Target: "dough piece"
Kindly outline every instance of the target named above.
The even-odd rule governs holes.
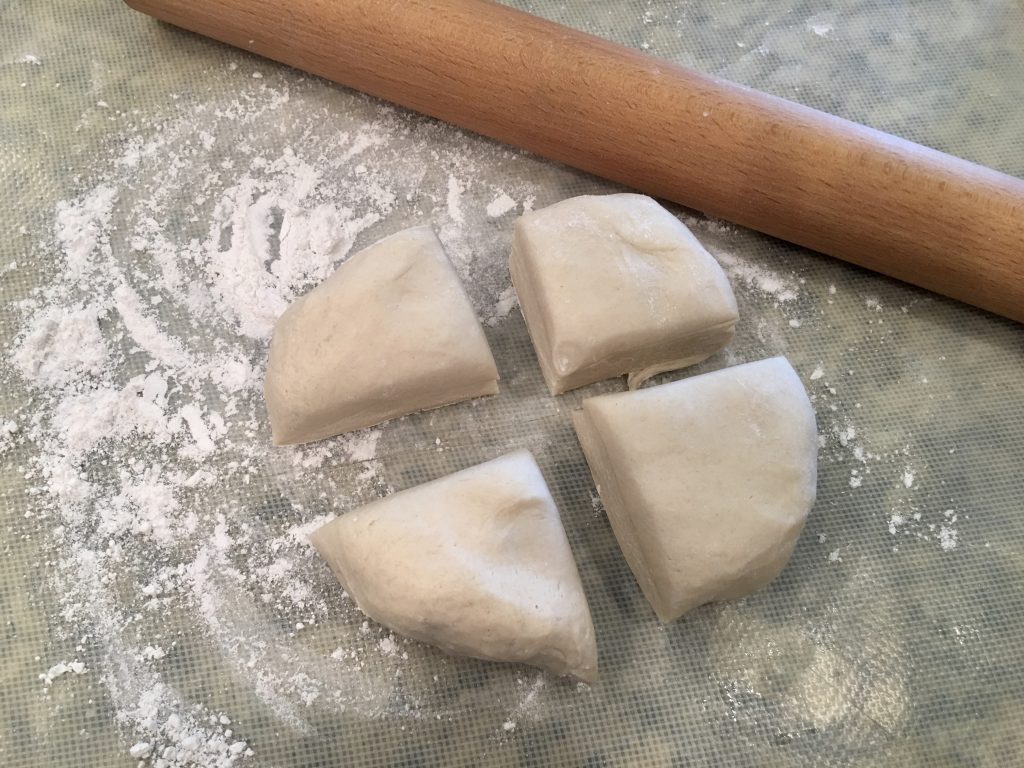
[[[716,261],[681,222],[650,198],[635,194],[575,197],[521,217],[515,225],[510,270],[544,378],[553,395],[614,376],[629,374],[628,385],[633,389],[654,374],[698,363],[730,342],[739,313],[729,282]]]
[[[642,590],[662,621],[671,621],[692,608],[711,601],[732,599],[754,592],[775,578],[789,559],[816,494],[817,437],[814,412],[798,376],[784,358],[777,357],[638,391],[588,398],[574,415],[576,429],[620,546]]]
[[[309,539],[359,606],[368,616],[400,633],[453,653],[489,660],[526,663],[592,683],[597,677],[597,649],[589,608],[557,509],[531,453],[519,451],[369,504],[331,522],[314,532]]]
[[[303,443],[370,426],[403,415],[498,392],[496,366],[480,324],[437,236],[426,226],[403,230],[352,256],[323,283],[293,303],[276,323],[270,349],[265,385],[265,396],[275,444]]]

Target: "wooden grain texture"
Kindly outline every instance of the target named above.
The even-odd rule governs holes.
[[[486,0],[201,0],[127,0],[129,5],[152,16],[646,192],[813,249],[1024,322],[1024,181],[954,157],[748,88],[703,75]]]

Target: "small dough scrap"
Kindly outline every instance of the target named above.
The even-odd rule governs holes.
[[[403,230],[350,257],[328,279],[292,304],[276,323],[270,348],[265,385],[265,395],[275,445],[305,443],[373,425],[400,416],[498,392],[498,372],[484,332],[438,238],[428,226]]]
[[[625,373],[631,390],[655,374],[696,364],[730,342],[739,315],[732,289],[722,269],[683,223],[649,197],[633,194],[575,197],[520,217],[515,226],[510,264],[512,278],[545,380],[553,395]]]
[[[586,399],[574,416],[576,429],[618,542],[644,594],[662,621],[669,621],[706,602],[736,598],[754,592],[776,577],[789,559],[816,495],[817,437],[814,412],[800,380],[785,358],[777,357],[633,392],[616,393]]]
[[[449,652],[489,660],[526,663],[592,683],[597,677],[597,647],[589,608],[558,511],[531,453],[519,451],[371,503],[330,522],[313,533],[309,539],[365,614],[396,631]]]

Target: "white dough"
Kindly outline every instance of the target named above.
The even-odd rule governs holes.
[[[575,197],[523,216],[516,222],[509,269],[543,374],[552,395],[611,377],[628,374],[631,389],[657,373],[695,364],[729,343],[739,314],[729,282],[717,262],[683,224],[649,197],[633,194]]]
[[[616,536],[636,579],[661,620],[670,621],[702,603],[745,596],[773,580],[788,561],[816,495],[817,438],[814,412],[798,376],[784,358],[777,357],[634,392],[615,393],[587,399],[574,415],[576,429]]]
[[[352,511],[317,530],[309,539],[365,614],[400,633],[451,652],[490,660],[527,663],[592,683],[597,677],[597,651],[591,615],[559,514],[534,458],[524,450],[393,495]]]
[[[496,394],[498,373],[482,328],[439,240],[429,227],[417,227],[397,233],[348,258],[326,281],[293,303],[276,323],[270,348],[265,385],[265,396],[275,444],[303,443],[377,424],[389,419],[483,395]]]

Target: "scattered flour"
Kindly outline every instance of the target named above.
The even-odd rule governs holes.
[[[81,279],[88,278],[95,269],[97,258],[110,259],[112,253],[109,243],[109,231],[113,205],[116,197],[115,188],[102,183],[80,199],[58,203],[56,211],[56,236],[61,246],[67,277]]]
[[[833,15],[829,13],[817,14],[807,19],[806,24],[807,30],[818,36],[827,38],[832,36],[832,34],[835,30],[835,21]]]
[[[498,295],[493,314],[486,321],[488,325],[495,326],[502,320],[509,315],[514,308],[518,305],[518,299],[514,289],[511,285]]]
[[[936,541],[942,551],[948,552],[957,548],[960,541],[960,535],[956,526],[960,517],[956,510],[950,509],[943,511],[935,523],[928,520],[936,520],[936,516],[918,509],[908,499],[901,499],[897,508],[892,511],[888,524],[888,531],[892,536],[900,535],[923,541]]]
[[[945,552],[956,548],[959,540],[959,535],[957,530],[952,526],[958,521],[958,516],[954,509],[948,509],[943,512],[944,521],[940,525],[938,531],[938,538],[941,547]]]
[[[748,287],[771,298],[778,303],[783,304],[797,300],[798,295],[798,287],[788,280],[768,269],[746,261],[735,255],[727,252],[716,250],[713,253],[732,280],[737,280]]]
[[[54,305],[46,308],[35,315],[12,357],[13,363],[25,378],[36,382],[45,387],[65,385],[82,377],[100,375],[109,359],[109,351],[100,329],[99,318],[106,311],[95,305],[69,307]]]
[[[958,541],[958,534],[956,530],[946,525],[943,525],[939,527],[938,536],[941,547],[945,552],[956,548]]]
[[[543,673],[538,672],[533,676],[531,681],[521,677],[516,680],[519,691],[519,698],[512,710],[512,714],[505,723],[511,722],[515,724],[513,730],[523,721],[536,721],[546,712],[547,704],[545,694],[547,687],[548,677]],[[509,730],[503,726],[503,730]]]
[[[506,193],[502,191],[498,196],[487,205],[486,210],[487,215],[492,218],[500,217],[514,210],[518,204],[515,200]]]
[[[512,212],[518,198],[529,209],[541,190],[530,182],[512,182],[489,204],[468,181],[489,164],[535,162],[509,150],[416,119],[356,96],[348,125],[341,125],[310,83],[274,88],[261,78],[223,100],[195,104],[162,122],[127,128],[97,165],[92,185],[54,206],[51,232],[16,265],[44,273],[39,289],[19,303],[21,330],[5,356],[7,385],[23,389],[31,405],[0,418],[0,453],[26,441],[37,449],[23,470],[35,502],[27,514],[47,522],[54,554],[53,593],[61,596],[56,619],[76,641],[84,636],[97,652],[87,662],[62,662],[39,676],[47,687],[63,675],[95,671],[108,693],[130,757],[163,768],[197,765],[229,768],[253,753],[242,733],[249,724],[182,694],[165,676],[162,663],[179,652],[177,634],[196,633],[188,647],[210,646],[239,686],[297,733],[312,733],[307,709],[417,718],[435,689],[396,680],[394,662],[419,651],[365,621],[322,563],[310,554],[307,535],[339,512],[386,492],[377,456],[387,425],[307,446],[271,447],[260,387],[268,342],[275,320],[292,300],[325,278],[356,249],[411,223],[431,222],[440,234],[482,320],[496,326],[517,305],[506,268],[506,231],[468,210]],[[295,645],[295,634],[312,635],[330,617],[342,629],[330,656]],[[301,136],[290,148],[282,137]]]
[[[12,420],[0,420],[0,455],[4,454],[14,446],[17,440],[16,436],[19,431],[19,427],[16,421]]]
[[[70,662],[60,662],[52,666],[44,673],[39,674],[39,679],[47,686],[52,685],[55,680],[66,674],[83,675],[89,671],[84,663],[78,660]]]
[[[896,500],[883,520],[889,534],[911,537],[915,540],[937,542],[944,552],[958,547],[959,534],[954,525],[959,518],[953,509],[945,511],[940,522],[934,514],[918,507],[914,500],[915,492],[921,490],[918,474],[914,471],[909,444],[885,452],[866,442],[861,429],[856,426],[847,407],[840,408],[838,404],[843,402],[840,388],[843,380],[833,381],[826,379],[823,365],[817,365],[810,376],[809,394],[816,411],[819,430],[819,463],[838,464],[846,468],[848,493],[861,493],[872,474],[881,482],[873,487],[887,491]],[[853,413],[859,405],[854,403]]]
[[[464,184],[457,179],[454,175],[449,175],[447,185],[447,209],[449,217],[457,224],[464,224],[464,215],[461,208],[462,202],[462,195],[465,190]]]

